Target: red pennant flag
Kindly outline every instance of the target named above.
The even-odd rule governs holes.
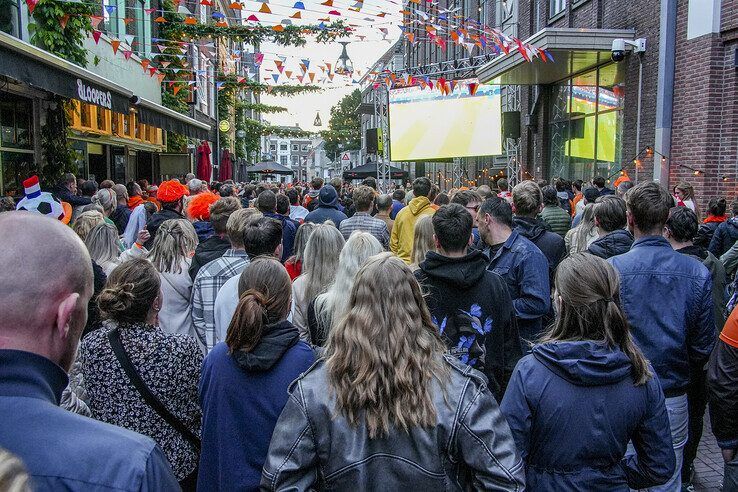
[[[241,76],[240,76],[238,77],[237,78],[237,82],[240,84],[245,82],[246,78]]]
[[[117,54],[118,49],[121,42],[120,40],[111,40],[111,44],[114,54]]]
[[[248,21],[252,21],[257,22],[260,20],[253,14],[246,19]]]
[[[38,0],[26,0],[26,1],[28,8],[29,14],[32,15],[35,8],[38,2]]]
[[[97,30],[93,30],[92,35],[93,39],[95,42],[95,44],[98,44],[101,36],[102,32]]]
[[[70,16],[69,14],[64,14],[60,19],[60,25],[62,29],[63,30],[64,30],[69,20]]]
[[[330,63],[326,63],[327,70],[330,72],[332,67],[332,64]]]
[[[151,61],[147,59],[143,59],[141,62],[143,70],[145,71],[148,69],[150,62]]]
[[[340,16],[342,14],[336,10],[332,10],[327,13],[330,15]]]
[[[123,50],[123,53],[126,60],[129,60],[133,52],[130,50]]]
[[[149,67],[149,71],[151,77],[152,76],[156,73],[156,67]]]
[[[479,87],[479,84],[473,82],[468,84],[469,94],[473,97],[476,93]]]
[[[144,11],[147,15],[151,15],[156,9],[152,8],[146,8],[148,9],[144,9]]]

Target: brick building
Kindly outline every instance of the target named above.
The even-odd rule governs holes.
[[[556,176],[587,179],[599,175],[615,180],[622,168],[637,181],[656,179],[672,186],[683,179],[692,183],[702,204],[715,195],[734,197],[738,170],[738,54],[738,0],[542,0],[495,2],[460,0],[455,3],[468,17],[552,52],[555,63],[526,62],[517,51],[479,63],[451,44],[445,53],[429,43],[405,44],[405,69],[412,73],[435,63],[441,69],[445,60],[458,60],[461,67],[469,65],[482,82],[501,83],[504,115],[520,116],[520,132],[506,137],[503,157],[466,159],[464,169],[470,179],[477,173],[480,161],[491,167],[505,161],[511,175],[549,179]],[[627,44],[624,59],[615,63],[611,58],[612,42],[618,40],[646,39],[646,51],[639,52]],[[469,70],[446,71],[446,79],[468,77]],[[643,152],[647,146],[655,149],[655,158]]]

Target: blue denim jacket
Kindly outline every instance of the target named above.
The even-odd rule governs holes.
[[[22,460],[31,477],[33,490],[40,491],[76,490],[93,491],[176,491],[180,489],[164,454],[152,439],[131,431],[68,412],[58,406],[62,392],[69,382],[64,370],[48,359],[32,353],[14,350],[0,350],[0,447],[7,449]]]
[[[712,350],[716,340],[716,329],[713,315],[712,284],[709,270],[697,259],[674,251],[666,239],[660,236],[648,236],[635,241],[629,252],[608,259],[620,275],[620,301],[629,323],[634,340],[649,360],[660,380],[666,396],[671,397],[684,393],[689,382],[689,366],[703,366]]]
[[[550,308],[549,264],[547,259],[538,247],[520,234],[517,230],[513,230],[510,236],[490,261],[488,269],[498,274],[505,280],[512,300],[515,313],[518,323],[519,334],[522,339],[532,341],[538,338],[542,330],[542,317],[547,314]]]

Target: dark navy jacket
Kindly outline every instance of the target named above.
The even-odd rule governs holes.
[[[531,241],[545,256],[548,261],[550,272],[549,280],[552,285],[555,270],[566,255],[566,249],[565,242],[562,236],[548,230],[546,224],[540,220],[516,216],[513,220],[513,224],[516,230],[524,237]]]
[[[282,244],[282,256],[280,260],[284,262],[293,255],[294,243],[298,225],[288,217],[279,214],[268,212],[264,212],[263,216],[277,220],[279,220],[282,224],[283,235]]]
[[[61,395],[69,380],[65,371],[48,359],[32,353],[13,350],[0,350],[0,445],[22,460],[32,479],[32,488],[36,491],[80,490],[89,491],[179,491],[179,486],[163,453],[153,440],[131,431],[72,413],[58,407]]]
[[[738,217],[734,217],[722,223],[718,226],[713,235],[709,245],[708,250],[718,258],[728,251],[738,239]]]
[[[632,235],[629,231],[622,229],[618,229],[603,236],[594,241],[588,248],[588,252],[601,258],[606,259],[625,253],[630,250],[634,240]]]
[[[242,353],[243,361],[230,354],[226,344],[222,342],[216,345],[204,360],[200,385],[200,395],[203,414],[202,437],[202,449],[198,480],[198,490],[241,491],[258,491],[263,467],[275,424],[288,399],[288,387],[300,374],[308,369],[314,362],[314,353],[306,343],[299,340],[297,329],[288,322],[281,322],[281,335],[269,338],[268,333],[250,353]]]
[[[336,227],[339,227],[341,222],[347,218],[346,214],[338,210],[337,206],[328,206],[320,205],[307,215],[304,220],[306,222],[310,222],[320,224],[330,220],[334,223]]]
[[[488,269],[500,275],[506,283],[508,288],[517,320],[520,337],[524,340],[532,341],[538,338],[542,330],[542,319],[549,311],[551,304],[550,300],[549,271],[548,261],[541,251],[531,242],[519,234],[517,230],[513,230],[509,238],[491,259]],[[523,343],[524,351],[529,350]]]
[[[674,251],[666,239],[660,236],[648,236],[635,241],[629,252],[608,259],[620,274],[620,295],[621,305],[630,325],[634,340],[654,367],[667,397],[684,394],[689,383],[689,365],[704,366],[716,341],[716,329],[713,315],[712,284],[710,272],[698,259]]]
[[[625,491],[650,487],[666,482],[675,471],[675,458],[664,397],[657,377],[653,377],[645,385],[635,386],[631,374],[631,361],[623,352],[592,341],[543,343],[533,348],[533,353],[522,358],[516,368],[502,402],[501,409],[507,420],[522,459],[526,464],[526,489],[533,491]],[[633,442],[637,454],[624,458],[629,440]]]

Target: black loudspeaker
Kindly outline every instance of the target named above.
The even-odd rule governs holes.
[[[520,111],[504,111],[502,114],[502,130],[503,138],[515,139],[520,138],[520,127],[521,123],[520,118]]]
[[[366,148],[366,152],[369,154],[376,154],[378,151],[378,128],[371,128],[366,130],[365,134]]]

